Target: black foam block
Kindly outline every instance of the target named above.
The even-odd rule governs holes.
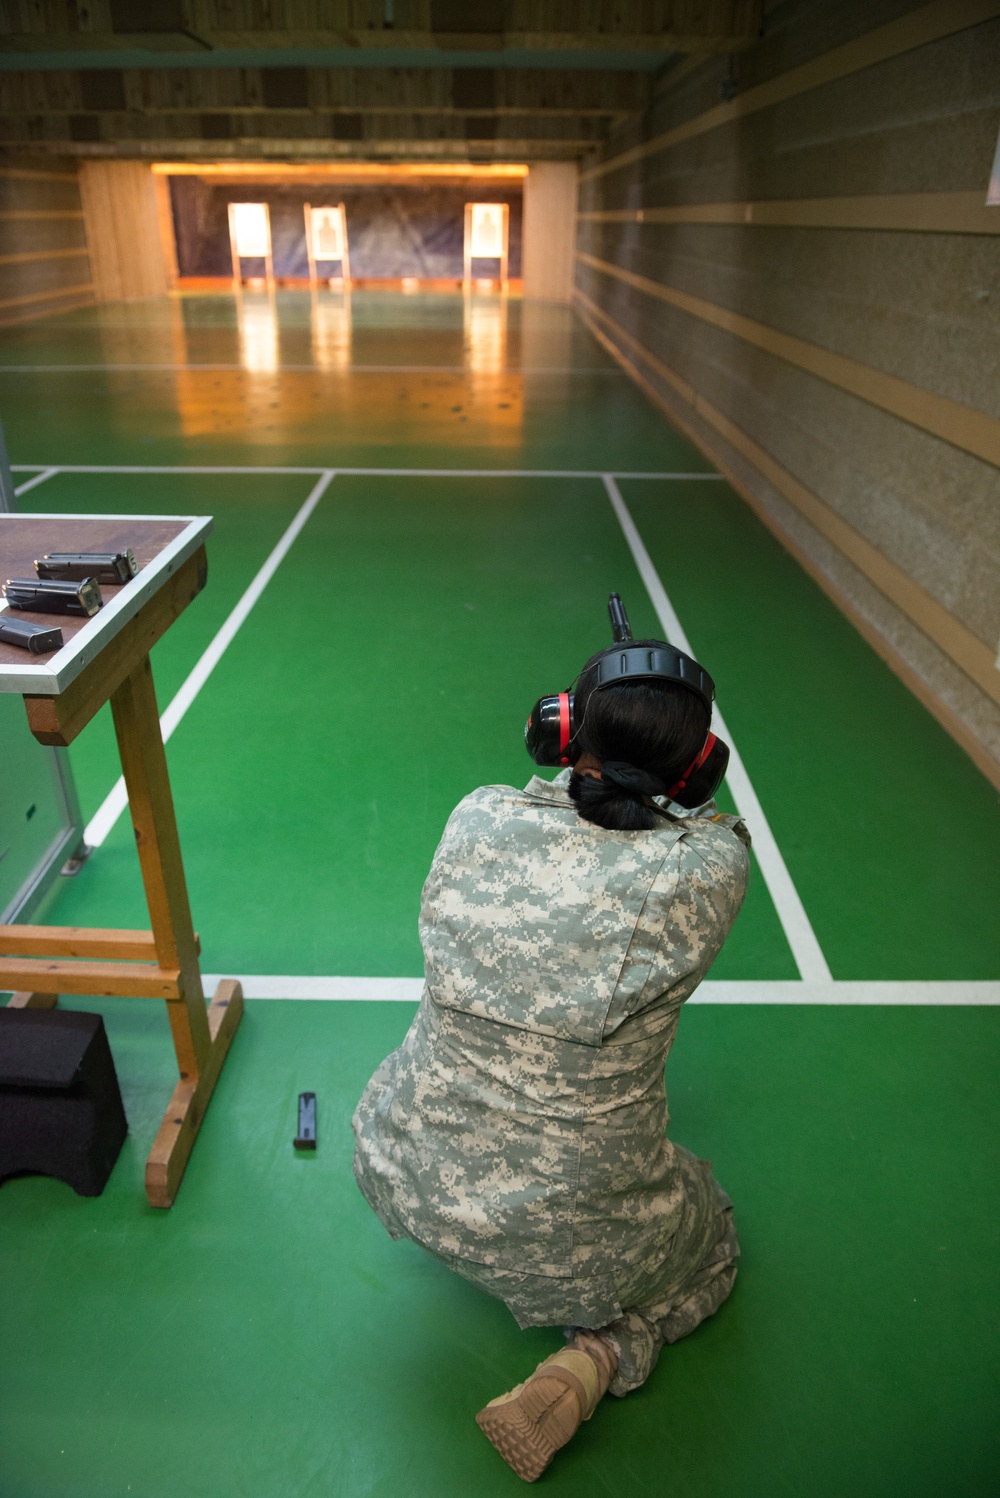
[[[114,1066],[101,1015],[68,1011],[0,1008],[0,1181],[19,1173],[47,1174],[68,1183],[79,1195],[96,1196],[102,1192],[127,1134],[127,1125]]]

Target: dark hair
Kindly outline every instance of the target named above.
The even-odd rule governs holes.
[[[653,680],[619,684],[594,691],[594,674],[590,669],[597,657],[592,657],[582,671],[574,704],[574,716],[579,725],[573,744],[575,755],[589,753],[609,769],[614,779],[571,773],[569,793],[581,818],[610,830],[649,830],[657,824],[658,814],[648,805],[649,794],[660,794],[673,784],[700,751],[710,727],[710,710],[692,690],[675,683]],[[636,645],[655,645],[663,642],[642,640]],[[629,773],[633,766],[640,774]]]

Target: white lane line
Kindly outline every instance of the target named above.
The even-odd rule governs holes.
[[[800,982],[790,981],[769,982],[758,980],[745,981],[709,980],[701,985],[690,1002],[726,1004],[794,1004],[860,1006],[1000,1006],[1000,981],[950,981],[928,980]]]
[[[581,479],[595,479],[605,477],[601,471],[489,469],[463,469],[447,468],[435,469],[339,467],[334,471],[345,476],[502,478]],[[616,476],[625,479],[702,480],[721,481],[724,475],[716,472],[686,472],[676,471],[659,473],[623,473]]]
[[[699,986],[689,1003],[869,1006],[1000,1006],[1000,981],[852,981],[808,982],[792,980],[708,980]],[[335,1002],[419,1002],[424,980],[411,977],[351,977],[256,974],[240,976],[245,998]],[[206,991],[210,993],[224,975],[203,974]]]
[[[418,1002],[423,988],[423,978],[392,977],[384,978],[286,975],[247,975],[240,978],[245,998],[338,1002]],[[223,975],[202,974],[206,994],[211,994]]]
[[[346,476],[502,478],[604,479],[604,470],[560,470],[421,468],[345,467],[322,465],[303,467],[276,466],[93,465],[60,464],[49,469],[51,473],[146,475],[283,475],[304,476],[327,473]],[[630,480],[677,480],[724,481],[723,475],[715,471],[621,472],[614,473],[614,478]],[[12,471],[35,472],[41,465],[12,465]]]
[[[319,479],[259,571],[161,716],[160,722],[163,742],[167,742],[202,688],[311,515],[335,474],[328,470]],[[103,843],[127,805],[127,795],[124,778],[120,777],[83,832],[85,843],[97,848]]]
[[[720,713],[714,712],[714,727],[730,746],[730,759],[726,779],[740,815],[746,820],[752,836],[756,857],[802,979],[811,984],[832,982],[832,975],[738,751]],[[613,476],[604,474],[605,488],[666,637],[686,652],[695,655]]]
[[[50,467],[44,469],[33,478],[15,488],[14,492],[16,497],[23,494],[57,474],[59,470],[55,467]]]
[[[241,465],[112,465],[58,464],[51,467],[51,473],[147,475],[199,474],[218,475],[273,475],[310,476],[337,471],[326,465],[297,466]],[[11,472],[35,472],[46,465],[11,464]]]

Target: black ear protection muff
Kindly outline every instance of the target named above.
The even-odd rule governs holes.
[[[672,681],[696,693],[710,710],[716,692],[712,678],[693,658],[664,641],[652,646],[635,646],[623,603],[617,593],[611,593],[608,606],[614,642],[587,670],[596,676],[592,692],[624,681],[653,680]],[[525,744],[533,761],[543,767],[569,766],[575,759],[572,742],[578,730],[574,711],[575,693],[571,690],[538,699],[525,726]],[[697,756],[665,794],[680,806],[695,807],[711,799],[722,782],[729,760],[729,747],[710,732]]]

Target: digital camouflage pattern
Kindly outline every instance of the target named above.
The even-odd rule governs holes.
[[[749,837],[736,817],[685,814],[645,832],[611,832],[581,820],[567,794],[568,772],[549,782],[534,776],[524,791],[489,785],[464,798],[448,821],[423,892],[420,924],[426,988],[405,1042],[375,1072],[355,1112],[355,1172],[361,1189],[392,1235],[410,1237],[509,1305],[521,1325],[604,1325],[637,1305],[680,1305],[725,1231],[727,1201],[703,1164],[664,1137],[668,1118],[663,1071],[682,1005],[707,973],[738,913],[747,885]]]
[[[726,1203],[719,1216],[720,1232],[717,1241],[698,1266],[688,1270],[683,1281],[669,1283],[669,1266],[663,1268],[664,1287],[657,1291],[654,1301],[628,1308],[613,1321],[600,1327],[600,1335],[616,1350],[618,1365],[609,1385],[610,1394],[621,1397],[642,1385],[655,1365],[662,1347],[680,1340],[716,1311],[730,1293],[736,1276],[736,1260],[740,1251],[728,1199],[719,1191],[720,1203]],[[569,1326],[566,1336],[571,1339],[577,1327]]]

